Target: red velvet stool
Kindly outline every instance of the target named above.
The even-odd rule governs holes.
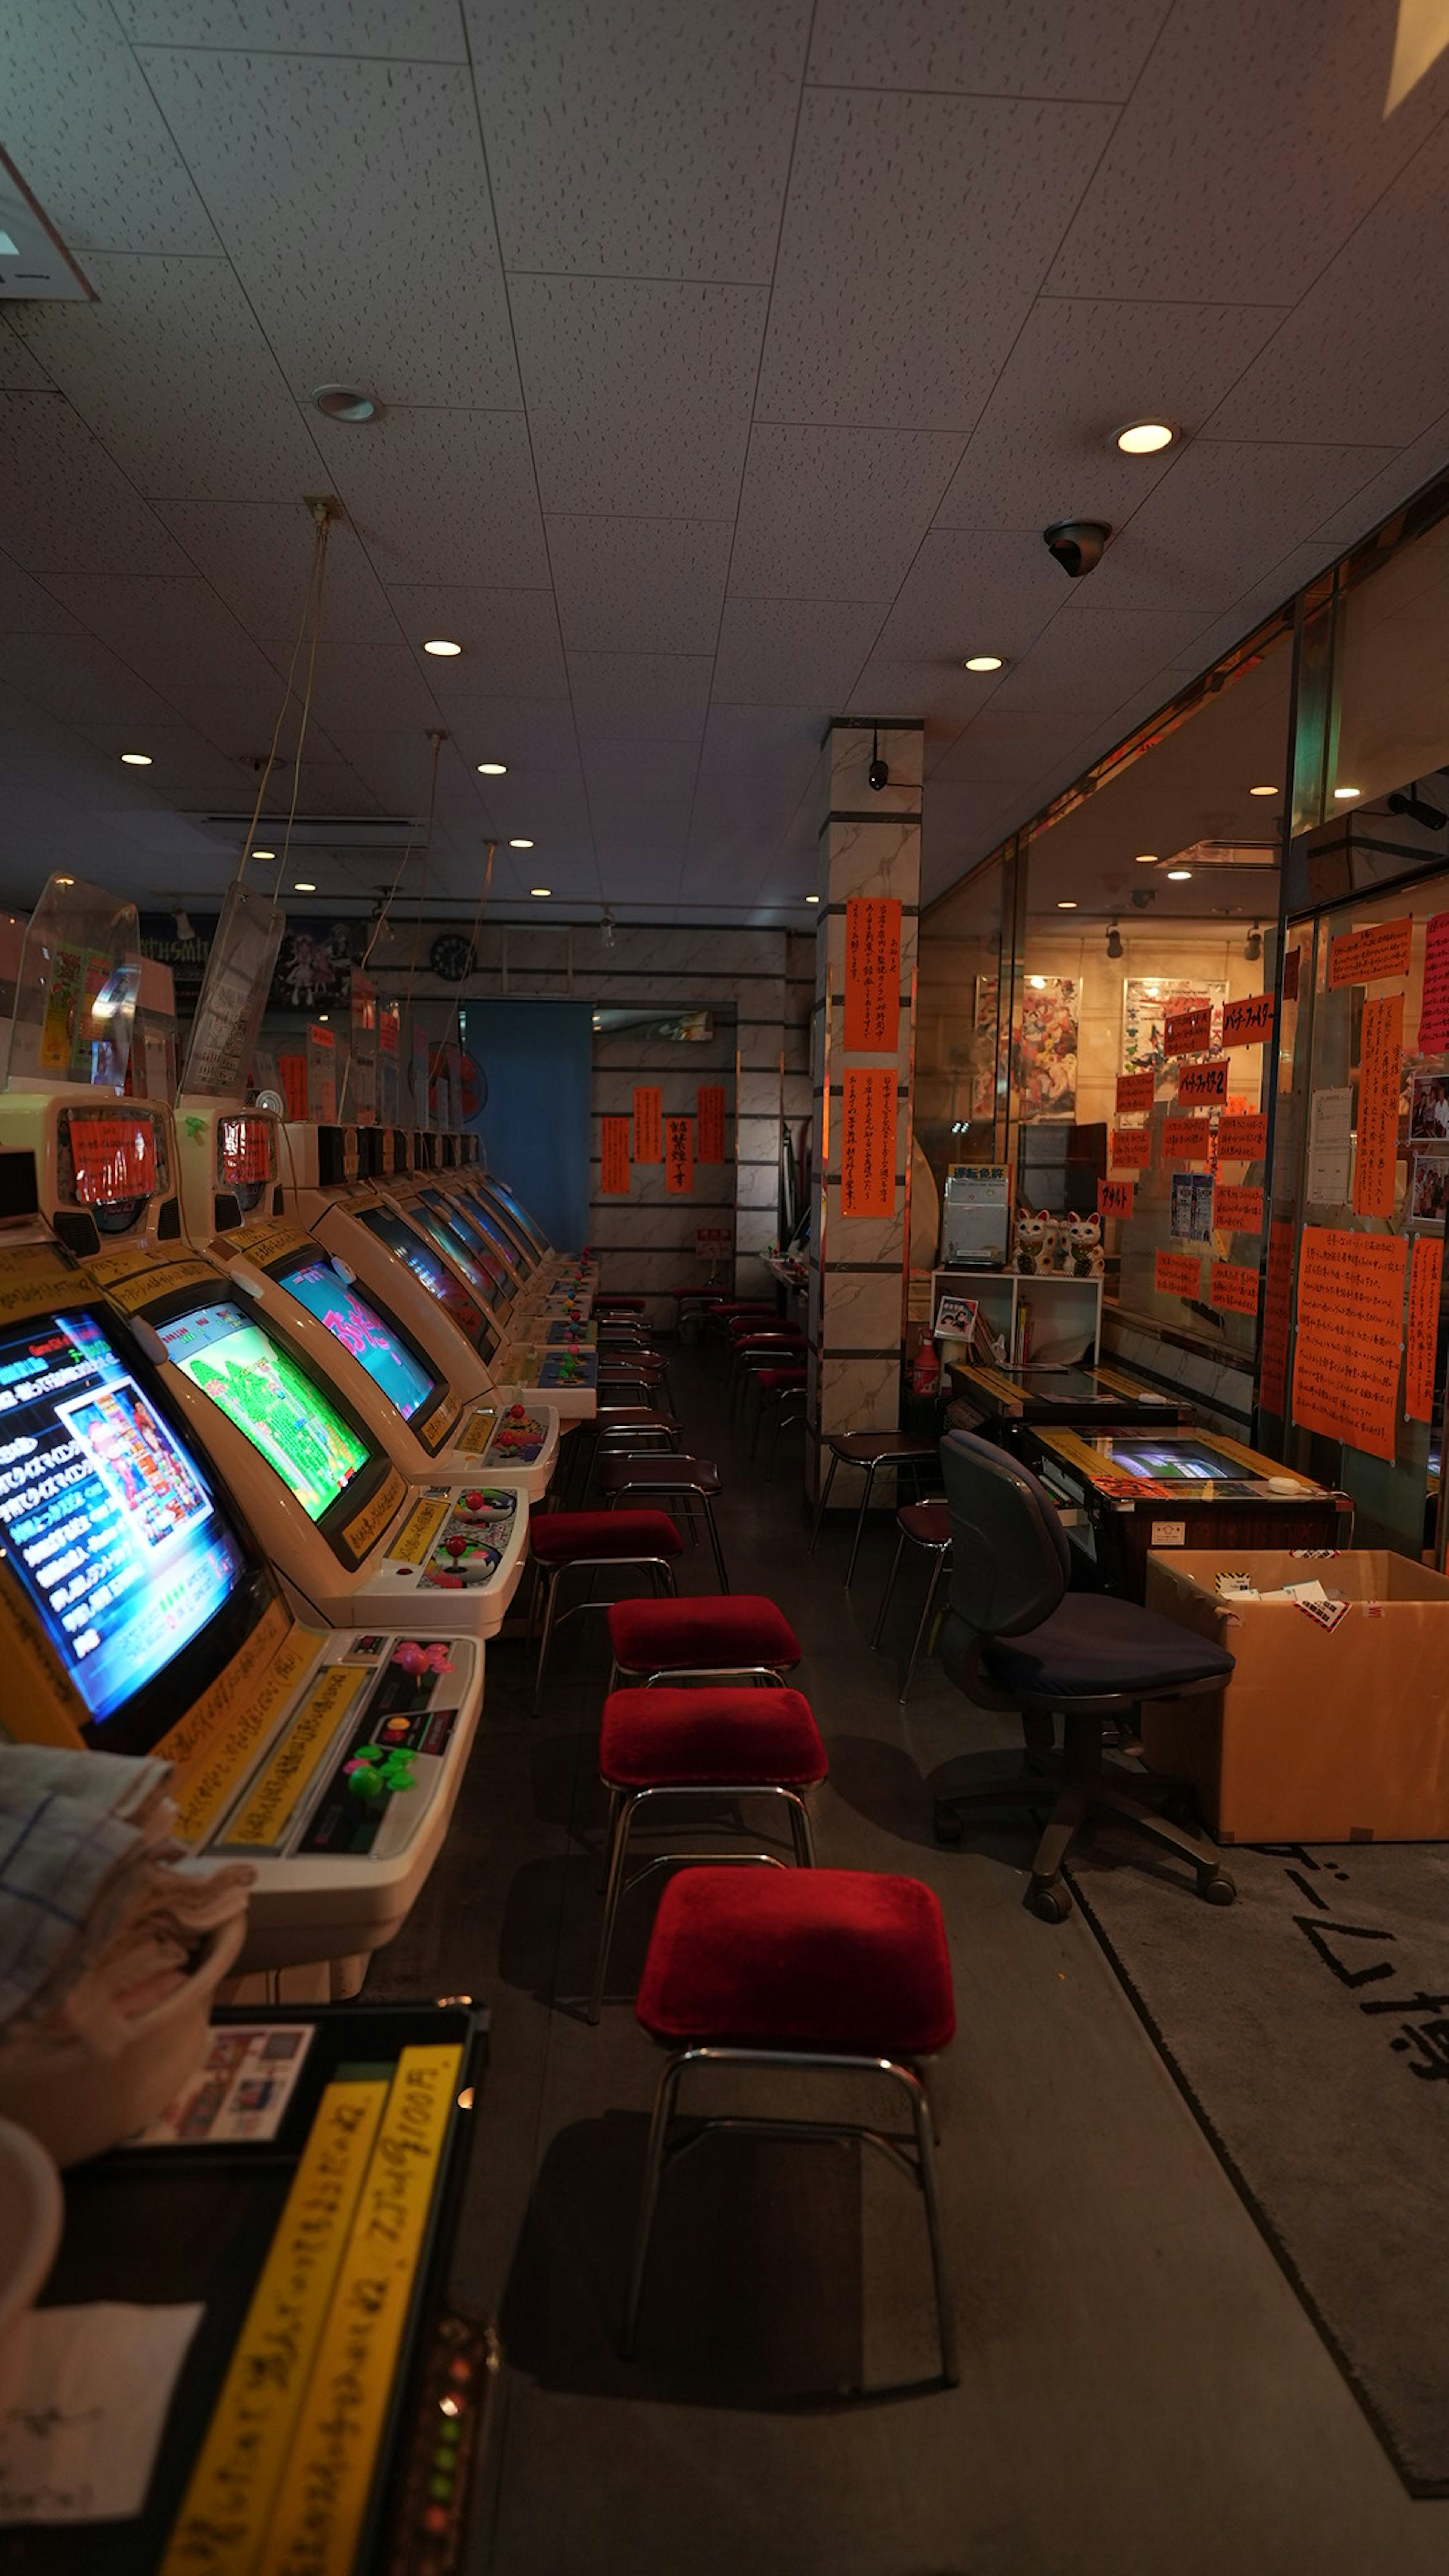
[[[646,1305],[644,1297],[611,1292],[596,1291],[593,1298],[593,1309],[597,1313],[644,1315]]]
[[[942,2237],[931,2109],[917,2063],[948,2045],[956,2024],[945,1926],[935,1893],[914,1879],[889,1874],[838,1870],[737,1870],[705,1865],[683,1870],[666,1886],[655,1922],[635,2010],[642,2028],[670,2052],[654,2102],[621,2352],[632,2355],[658,2192],[666,2166],[712,2128],[747,2129],[775,2137],[848,2137],[876,2146],[910,2174],[922,2193],[932,2262],[943,2378],[948,2386],[958,2379],[955,2331]],[[909,2106],[911,2130],[901,2134],[836,2120],[692,2118],[671,2135],[680,2080],[692,2066],[886,2076],[901,2088]]]
[[[725,1793],[733,1807],[745,1798],[778,1801],[787,1811],[797,1866],[813,1867],[814,1855],[809,1817],[802,1793],[827,1777],[826,1751],[807,1699],[795,1689],[718,1686],[633,1688],[610,1693],[603,1706],[600,1741],[600,1775],[609,1796],[604,1914],[589,2019],[598,2023],[619,1906],[624,1896],[657,1871],[700,1856],[695,1852],[657,1854],[627,1881],[625,1875],[630,1835],[636,1822],[650,1823],[659,1810]],[[747,1862],[783,1866],[773,1853],[753,1851],[726,1855],[732,1866]]]
[[[712,1462],[688,1454],[633,1454],[605,1457],[599,1471],[600,1486],[616,1504],[655,1505],[688,1515],[692,1544],[696,1510],[703,1515],[722,1593],[730,1592],[729,1580],[712,1501],[723,1492],[718,1467]]]
[[[899,1507],[896,1517],[899,1536],[872,1640],[873,1649],[878,1651],[906,1544],[913,1544],[931,1557],[931,1570],[924,1601],[916,1627],[900,1693],[900,1704],[905,1704],[943,1575],[949,1571],[951,1548],[950,1515],[944,1499],[934,1498]]]
[[[529,1543],[543,1599],[543,1619],[534,1689],[534,1708],[537,1712],[546,1661],[557,1619],[557,1604],[563,1576],[583,1569],[595,1577],[604,1567],[635,1566],[647,1572],[652,1586],[658,1581],[671,1596],[676,1589],[672,1562],[682,1553],[684,1540],[675,1522],[662,1510],[534,1513],[530,1521]],[[596,1603],[590,1598],[565,1614],[566,1619],[591,1608],[610,1608],[617,1605]],[[536,1592],[530,1619],[529,1634],[539,1605]]]
[[[802,1648],[788,1620],[773,1601],[758,1595],[688,1596],[667,1600],[632,1599],[608,1604],[608,1626],[614,1661],[609,1684],[611,1693],[623,1675],[658,1681],[683,1678],[777,1682],[802,1659]]]
[[[792,1354],[786,1354],[764,1366],[752,1368],[750,1374],[757,1396],[749,1453],[752,1460],[757,1451],[760,1434],[767,1419],[774,1417],[770,1456],[772,1465],[781,1416],[787,1397],[803,1393],[809,1379],[803,1351],[797,1360]]]

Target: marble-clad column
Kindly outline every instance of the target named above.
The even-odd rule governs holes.
[[[919,901],[923,727],[836,719],[826,740],[827,813],[821,832],[823,913],[817,933],[812,1055],[816,1156],[809,1312],[809,1404],[805,1469],[808,1494],[819,1489],[822,1442],[832,1431],[898,1428],[907,1259],[914,1009]],[[879,1055],[844,1052],[846,904],[850,897],[885,895],[902,904],[894,1205],[889,1217],[844,1217],[840,1211],[844,1073],[849,1065],[880,1067],[890,1060]],[[842,1467],[832,1488],[832,1506],[858,1501],[859,1481]],[[874,738],[890,772],[887,786],[874,791],[867,782]],[[879,1478],[876,1493],[888,1500],[890,1484]]]

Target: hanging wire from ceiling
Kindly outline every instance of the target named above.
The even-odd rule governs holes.
[[[325,499],[308,503],[314,520],[314,543],[302,611],[289,663],[285,690],[275,723],[268,753],[260,775],[256,796],[237,871],[237,882],[243,884],[287,712],[293,698],[297,662],[310,625],[313,636],[308,685],[310,703],[311,669],[315,663],[316,636],[320,628],[322,594],[328,534],[333,514],[333,505]],[[304,706],[302,729],[294,771],[292,815],[296,805],[296,774],[300,767],[301,739],[305,734],[308,708]]]
[[[441,751],[448,738],[444,731],[432,730],[428,737],[431,747],[432,759],[425,829],[420,852],[420,863],[412,944],[404,1002],[404,1018],[410,1030],[413,996],[423,924],[423,911],[434,829]]]
[[[318,533],[314,561],[313,610],[306,677],[297,742],[293,760],[292,786],[282,847],[273,884],[272,905],[275,912],[290,860],[290,849],[300,789],[303,754],[309,724],[314,688],[317,651],[321,632],[327,541],[331,520],[330,506],[324,502],[314,505]]]

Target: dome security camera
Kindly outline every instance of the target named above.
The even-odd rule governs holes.
[[[889,782],[889,771],[887,762],[879,755],[878,728],[873,728],[872,757],[867,770],[868,784],[873,791],[881,792]]]
[[[1044,541],[1052,555],[1069,577],[1075,580],[1086,576],[1099,564],[1112,531],[1108,524],[1088,521],[1073,521],[1054,524],[1043,531]]]

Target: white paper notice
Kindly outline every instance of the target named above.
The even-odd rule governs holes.
[[[58,2524],[133,2517],[142,2511],[175,2380],[204,2308],[199,2304],[151,2307],[117,2303],[34,2309],[16,2326],[0,2351],[0,2524]]]
[[[1351,1184],[1352,1090],[1347,1087],[1322,1090],[1312,1095],[1311,1103],[1306,1198],[1314,1206],[1347,1205]]]

